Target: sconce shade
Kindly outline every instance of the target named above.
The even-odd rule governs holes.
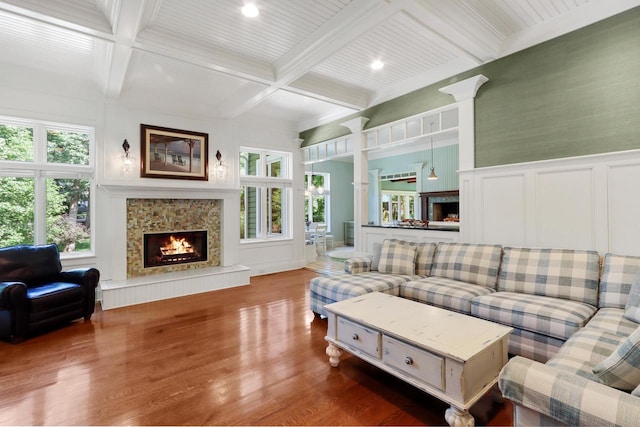
[[[134,157],[130,154],[130,145],[127,140],[128,139],[125,139],[122,145],[122,146],[124,153],[120,156],[122,165],[121,167],[123,172],[126,174],[130,171],[130,168],[134,161]]]
[[[216,166],[215,167],[218,178],[222,178],[225,176],[226,172],[226,167],[221,159],[222,159],[222,155],[218,149],[215,156],[217,160]]]

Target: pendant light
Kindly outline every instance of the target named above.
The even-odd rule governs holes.
[[[431,137],[431,171],[427,179],[430,180],[436,180],[439,178],[438,177],[435,172],[434,161],[433,137]],[[430,123],[430,128],[431,134],[433,131],[433,126],[434,122]]]

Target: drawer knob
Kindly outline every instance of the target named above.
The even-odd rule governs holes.
[[[407,356],[406,358],[405,356],[405,364],[408,365],[413,365],[413,359],[411,357]]]
[[[358,334],[356,333],[355,332],[352,336],[352,339],[357,341],[359,338]]]

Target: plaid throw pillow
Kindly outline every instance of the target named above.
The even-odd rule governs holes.
[[[385,240],[382,245],[380,260],[378,266],[378,271],[382,273],[396,274],[415,275],[416,246],[401,244],[389,240]]]
[[[625,306],[625,310],[624,317],[635,322],[640,323],[640,270],[639,268],[632,282],[627,302]]]
[[[638,328],[626,339],[622,341],[615,351],[608,357],[599,363],[593,368],[593,372],[601,380],[603,384],[622,390],[630,391],[635,389],[640,383],[640,328]]]

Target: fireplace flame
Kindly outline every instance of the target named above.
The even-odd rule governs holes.
[[[166,245],[160,248],[163,255],[171,255],[178,254],[193,253],[194,249],[190,243],[186,238],[175,238],[174,236],[170,236],[169,241]]]

